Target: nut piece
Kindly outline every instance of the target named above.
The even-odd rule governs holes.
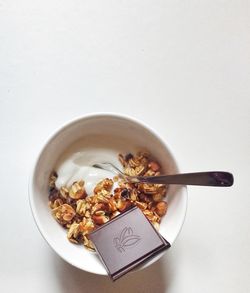
[[[155,210],[156,213],[161,217],[165,215],[167,211],[167,202],[163,201],[162,201],[158,203],[157,204]]]
[[[160,227],[160,224],[157,222],[152,222],[153,225],[156,230],[159,231]]]
[[[57,199],[53,202],[50,202],[50,206],[52,210],[53,209],[57,208],[62,205],[63,205],[63,203],[62,199],[59,198]]]
[[[113,180],[108,178],[107,178],[103,180],[97,184],[94,190],[95,195],[96,194],[100,193],[105,196],[109,194],[113,186]]]
[[[60,190],[60,195],[64,198],[66,199],[69,195],[69,190],[65,187],[61,187]]]
[[[133,201],[137,201],[138,199],[138,193],[136,189],[132,189],[131,193],[130,194],[130,199]]]
[[[115,212],[117,209],[116,202],[114,198],[112,198],[114,197],[110,198],[109,203],[109,209],[111,212]]]
[[[142,183],[144,184],[139,184],[139,187],[140,191],[141,191],[146,194],[153,195],[151,194],[155,194],[157,193],[157,189],[156,184],[150,184]]]
[[[158,223],[160,222],[160,218],[157,214],[150,210],[143,210],[144,215],[152,222],[158,222]]]
[[[82,215],[80,216],[84,216],[86,212],[87,208],[87,204],[85,200],[81,200],[81,199],[76,202],[77,207],[76,205],[76,210],[77,214]]]
[[[113,212],[110,218],[112,219],[120,214],[120,212],[118,211],[114,211],[116,212]]]
[[[124,170],[124,173],[129,176],[137,176],[136,170],[135,169],[130,167],[126,167]]]
[[[152,169],[148,169],[146,173],[145,172],[144,176],[156,176],[156,172],[155,173]],[[161,174],[157,174],[159,175]],[[158,173],[160,172],[157,172]]]
[[[142,210],[148,209],[147,208],[147,203],[143,202],[136,201],[136,206]]]
[[[77,199],[84,198],[86,197],[86,193],[84,187],[84,181],[82,180],[80,181],[76,182],[75,181],[72,185],[69,191],[69,196],[73,199]]]
[[[70,239],[68,240],[74,243],[79,243],[80,239],[82,235],[80,232],[79,225],[78,223],[73,223],[70,227],[67,234],[67,238]]]
[[[93,244],[91,240],[87,238],[89,237],[85,236],[83,238],[83,243],[86,248],[91,251],[95,251],[94,245]]]
[[[87,235],[89,233],[94,230],[95,226],[92,220],[93,219],[88,218],[88,219],[85,218],[82,223],[79,224],[79,227],[80,231],[84,234],[82,235]]]
[[[109,203],[109,196],[104,196],[100,194],[98,194],[96,198],[97,202],[107,204]]]
[[[162,201],[163,197],[164,196],[160,193],[155,193],[157,194],[153,194],[152,197],[153,201],[158,202]]]
[[[72,220],[76,213],[74,209],[69,205],[67,204],[63,204],[58,207],[53,209],[52,211],[53,215],[59,223],[65,224],[66,223],[70,222]]]
[[[110,210],[110,208],[109,203],[106,203],[102,202],[100,203],[96,203],[92,208],[92,212],[96,214],[97,214],[98,211],[109,212]]]

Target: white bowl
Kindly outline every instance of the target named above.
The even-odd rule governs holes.
[[[107,275],[106,271],[95,253],[90,252],[82,246],[72,244],[67,239],[66,232],[54,219],[48,206],[48,179],[49,175],[54,168],[59,158],[77,141],[85,142],[91,144],[91,137],[95,136],[95,147],[99,144],[107,148],[112,148],[113,144],[117,146],[121,152],[134,152],[141,149],[146,149],[159,161],[165,173],[179,173],[176,161],[166,145],[160,137],[152,130],[140,122],[130,118],[119,115],[109,114],[94,114],[79,118],[68,123],[58,130],[45,144],[36,160],[29,187],[29,196],[31,209],[36,223],[43,237],[54,250],[59,255],[66,261],[76,267],[89,272],[102,275]],[[177,186],[171,185],[168,190],[167,199],[169,205],[167,214],[163,218],[160,227],[160,232],[172,245],[180,231],[185,217],[187,205],[187,191],[185,186]],[[154,262],[164,254],[162,253],[140,267],[143,268]]]

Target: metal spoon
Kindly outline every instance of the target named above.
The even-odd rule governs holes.
[[[110,171],[118,175],[125,180],[129,182],[136,183],[140,183],[163,184],[168,184],[191,185],[214,186],[224,187],[228,187],[233,185],[234,179],[232,174],[228,172],[218,171],[203,172],[189,173],[169,175],[155,176],[129,176],[125,174],[115,166],[113,164],[105,162],[106,163],[100,163],[92,165],[94,167]]]

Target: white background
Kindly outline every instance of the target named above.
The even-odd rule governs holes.
[[[250,2],[246,0],[163,1],[87,0],[0,0],[0,172],[1,178],[0,231],[0,292],[63,292],[166,292],[171,293],[194,292],[235,292],[250,293],[250,96]],[[233,172],[236,181],[232,188],[217,188],[195,187],[189,188],[189,202],[186,220],[182,231],[175,244],[161,260],[147,269],[127,276],[113,284],[107,277],[93,275],[79,270],[64,262],[51,250],[38,232],[30,212],[27,190],[30,171],[37,154],[48,136],[65,122],[77,116],[98,111],[106,111],[128,114],[148,124],[162,136],[173,151],[183,171],[226,170]]]

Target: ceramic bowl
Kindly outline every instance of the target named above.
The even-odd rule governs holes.
[[[115,114],[93,114],[78,118],[68,123],[55,132],[44,144],[35,163],[32,173],[29,186],[29,196],[31,209],[36,223],[41,233],[44,238],[56,253],[69,263],[78,268],[93,273],[103,275],[107,275],[106,271],[104,267],[96,254],[87,250],[81,245],[74,245],[67,240],[66,231],[54,219],[48,206],[48,178],[58,161],[75,143],[80,141],[83,148],[85,143],[90,147],[92,141],[94,149],[100,147],[108,150],[115,147],[118,152],[134,152],[141,149],[149,151],[162,166],[163,173],[168,174],[180,173],[176,160],[166,143],[161,139],[157,133],[143,123],[129,117]],[[185,217],[187,205],[187,191],[185,186],[179,186],[169,185],[166,199],[169,205],[167,213],[163,218],[160,227],[160,232],[172,245],[180,231]],[[154,262],[162,256],[167,250],[139,267],[140,269],[146,267]]]

